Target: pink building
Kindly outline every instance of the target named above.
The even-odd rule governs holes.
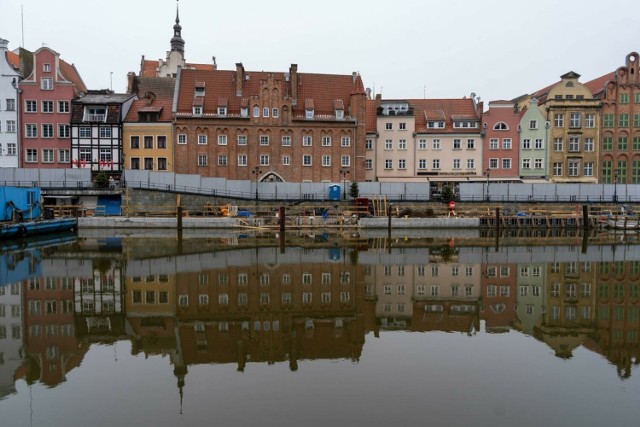
[[[23,78],[20,83],[21,153],[20,166],[26,168],[71,168],[70,114],[71,110],[71,101],[78,96],[87,91],[86,87],[75,67],[62,60],[58,53],[46,47],[42,47],[33,53],[24,49],[20,49],[20,71]]]
[[[518,126],[520,119],[520,114],[512,101],[491,101],[487,112],[483,113],[482,118],[483,154],[483,175],[492,181],[499,181],[519,178],[519,139]]]

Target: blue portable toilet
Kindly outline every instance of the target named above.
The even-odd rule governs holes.
[[[333,184],[329,186],[329,200],[336,201],[340,200],[341,186],[337,184]]]

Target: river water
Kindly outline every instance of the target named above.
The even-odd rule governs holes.
[[[635,237],[596,233],[586,237],[565,232],[522,235],[470,232],[417,233],[386,235],[299,233],[282,236],[230,233],[179,235],[168,233],[131,232],[119,235],[99,232],[3,244],[0,261],[0,426],[182,426],[227,425],[295,426],[354,425],[519,426],[562,425],[579,426],[634,425],[640,417],[639,333],[640,329],[640,245]]]

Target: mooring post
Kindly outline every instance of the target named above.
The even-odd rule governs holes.
[[[496,230],[497,229],[499,229],[500,225],[500,209],[498,206],[495,210]]]
[[[389,203],[388,208],[388,252],[391,253],[391,235],[392,215],[392,209],[393,203]]]
[[[280,206],[278,211],[278,215],[279,227],[281,233],[284,233],[285,231],[286,208],[284,206]]]
[[[588,207],[587,205],[583,205],[582,207],[583,227],[584,230],[588,230],[590,227],[588,211]]]
[[[183,208],[182,206],[178,206],[177,209],[177,229],[180,231],[182,231],[183,227],[182,219],[183,213]]]

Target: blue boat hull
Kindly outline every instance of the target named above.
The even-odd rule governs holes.
[[[16,223],[3,224],[0,229],[0,239],[9,239],[57,232],[62,231],[74,230],[77,226],[77,218],[58,218],[56,219],[36,221],[31,221]]]

